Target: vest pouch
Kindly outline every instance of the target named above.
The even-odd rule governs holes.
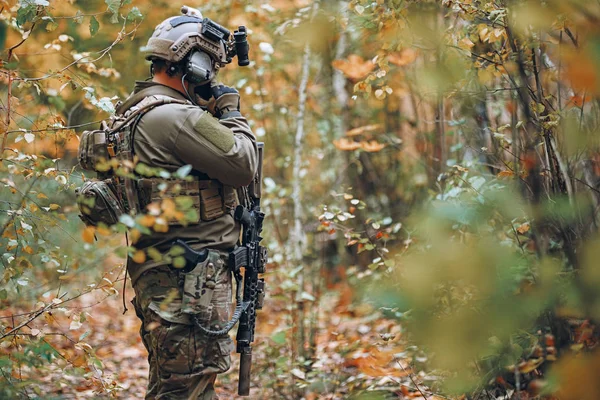
[[[224,202],[223,197],[221,192],[222,188],[216,187],[210,187],[205,189],[200,190],[200,216],[203,221],[211,221],[221,217],[225,214],[224,207]]]
[[[108,151],[107,136],[105,130],[94,130],[90,131],[83,131],[78,148],[78,160],[81,167],[86,170],[97,171],[97,168],[100,163],[109,160],[110,156]]]
[[[96,226],[100,223],[110,226],[117,224],[120,216],[125,213],[123,207],[117,196],[112,180],[109,179],[105,180],[90,180],[85,182],[82,187],[76,190],[77,202],[80,212],[80,217],[86,225]]]

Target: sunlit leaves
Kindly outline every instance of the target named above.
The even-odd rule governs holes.
[[[108,7],[108,10],[112,13],[111,20],[110,18],[111,23],[118,23],[119,15],[119,9],[121,6],[122,0],[104,0]]]
[[[397,52],[390,53],[387,58],[389,62],[397,66],[406,66],[411,64],[415,62],[417,58],[418,54],[415,50],[410,48],[406,48],[401,51]]]
[[[82,232],[82,237],[85,243],[94,243],[95,239],[95,228],[93,227],[85,227]]]
[[[133,7],[129,12],[127,15],[126,19],[129,21],[135,21],[143,18],[143,16],[141,12],[138,8],[139,7]]]
[[[375,69],[375,64],[370,60],[364,60],[361,56],[354,54],[350,54],[347,59],[343,60],[337,60],[333,61],[332,65],[337,69],[343,72],[346,76],[352,80],[357,80],[361,79],[365,77],[371,72]]]

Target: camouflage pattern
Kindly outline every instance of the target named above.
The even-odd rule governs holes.
[[[106,135],[106,130],[102,129],[97,129],[99,130],[85,131],[82,133],[78,150],[78,160],[79,164],[83,169],[91,171],[96,171],[98,164],[109,160],[109,155],[107,150]]]
[[[144,344],[149,353],[150,377],[145,399],[216,399],[214,384],[217,374],[225,372],[230,368],[231,362],[230,354],[233,350],[233,340],[228,336],[215,339],[206,337],[191,321],[190,315],[182,312],[183,295],[180,283],[187,275],[166,266],[149,270],[140,277],[134,287],[136,295],[133,301],[137,315],[143,322],[140,332]],[[207,261],[213,264],[211,268],[211,282],[214,286],[209,301],[205,304],[196,304],[187,310],[192,312],[197,311],[204,326],[216,329],[223,326],[230,318],[232,299],[232,279],[225,262],[225,253],[213,253]],[[206,277],[205,271],[199,274]],[[202,267],[196,272],[204,271]]]
[[[80,211],[80,217],[87,226],[96,226],[100,223],[110,226],[115,224],[119,221],[119,217],[124,213],[121,203],[118,199],[111,179],[105,180],[89,180],[85,182],[81,188],[76,189],[76,201]]]

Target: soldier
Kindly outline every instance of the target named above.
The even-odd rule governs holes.
[[[207,327],[222,328],[230,317],[232,299],[232,278],[226,262],[229,252],[234,248],[240,237],[240,226],[231,215],[239,200],[236,189],[249,184],[253,178],[257,167],[256,142],[247,121],[240,112],[240,97],[237,90],[215,82],[218,69],[230,60],[219,36],[227,31],[215,24],[208,30],[198,12],[189,10],[184,15],[170,18],[159,24],[143,50],[151,64],[152,81],[137,82],[133,94],[116,110],[119,115],[141,107],[148,99],[167,98],[171,99],[145,113],[133,128],[133,153],[143,164],[173,172],[186,165],[192,165],[193,183],[181,182],[193,196],[200,219],[186,226],[171,222],[168,232],[143,235],[135,245],[140,249],[153,247],[166,254],[176,240],[181,239],[195,250],[210,249],[209,261],[202,273],[204,281],[211,280],[210,297],[200,299],[196,316],[185,307],[183,273],[163,262],[128,263],[128,269],[136,295],[133,301],[138,317],[142,320],[141,336],[148,353],[150,368],[146,399],[216,399],[214,385],[217,374],[229,370],[233,342],[227,335],[214,339],[203,334],[195,324],[205,322]],[[196,104],[209,99],[213,106],[209,112]],[[152,199],[159,197],[157,186],[152,183]],[[139,204],[147,204],[148,199],[139,198]]]

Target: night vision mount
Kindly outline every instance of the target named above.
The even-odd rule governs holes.
[[[223,43],[226,51],[225,64],[231,63],[233,58],[237,56],[239,66],[247,66],[250,64],[249,55],[249,45],[247,39],[247,30],[245,26],[239,26],[237,30],[232,35],[229,30],[208,18],[204,18],[199,10],[188,6],[182,6],[181,13],[186,16],[199,19],[202,19],[201,35],[208,40],[218,43]]]

